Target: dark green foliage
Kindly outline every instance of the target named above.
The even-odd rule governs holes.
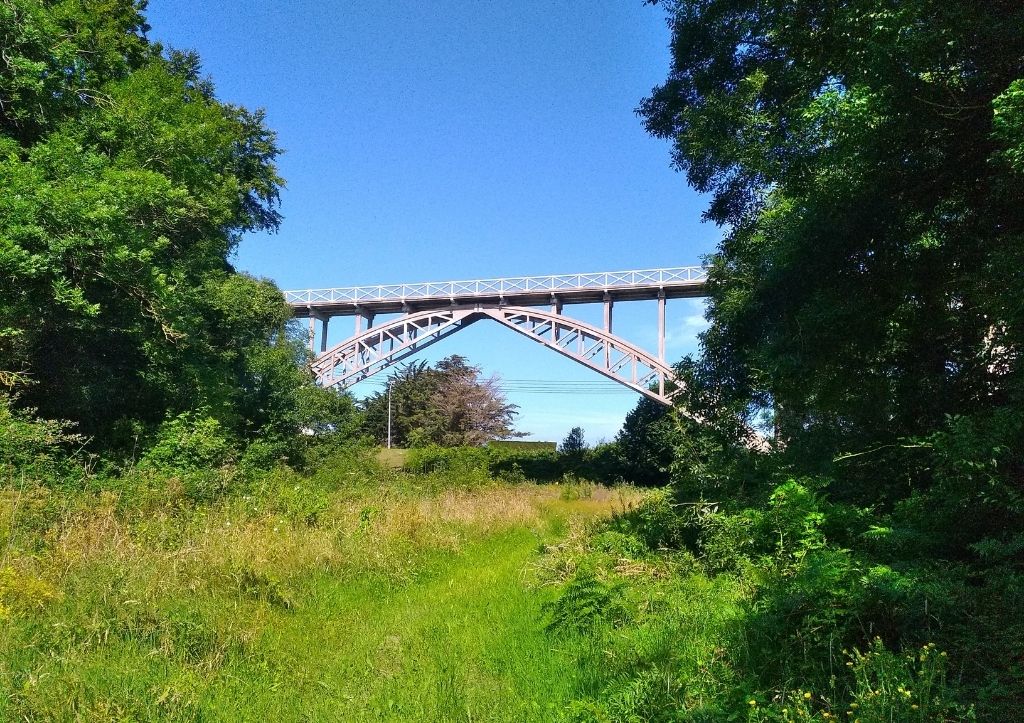
[[[616,517],[611,524],[613,529],[640,539],[651,549],[682,547],[687,539],[687,529],[685,517],[678,512],[673,505],[671,495],[665,490],[649,496],[640,504],[626,514]]]
[[[44,480],[57,483],[79,480],[86,474],[73,453],[80,450],[85,440],[80,436],[72,433],[70,425],[56,421],[39,419],[33,415],[34,410],[13,408],[12,399],[0,392],[0,484],[23,483],[26,479],[33,482]]]
[[[642,397],[632,411],[627,415],[615,441],[621,476],[638,485],[647,486],[663,485],[668,482],[675,449],[681,441],[681,427],[671,408],[646,397]]]
[[[235,273],[228,261],[245,231],[276,229],[279,222],[276,136],[264,125],[263,114],[218,101],[194,54],[168,52],[147,40],[143,2],[48,2],[13,0],[0,4],[0,199],[0,370],[30,379],[17,404],[36,408],[42,417],[72,420],[96,449],[130,458],[159,424],[202,408],[237,442],[268,435],[288,447],[302,426],[329,423],[339,416],[311,397],[312,378],[301,369],[307,354],[289,326],[290,310],[272,283]]]
[[[697,370],[718,396],[766,413],[801,465],[817,465],[843,450],[859,450],[934,429],[946,414],[967,414],[994,405],[1020,404],[1019,364],[1014,361],[1022,325],[1020,260],[1024,244],[1024,185],[1014,160],[1020,111],[1018,78],[1024,73],[1020,39],[1024,33],[1024,12],[1018,2],[995,2],[960,5],[920,0],[896,4],[867,0],[850,3],[724,1],[672,3],[673,67],[668,79],[640,108],[650,131],[673,140],[675,161],[696,188],[714,195],[707,217],[731,229],[711,264],[710,330],[704,336],[705,352]]]
[[[510,447],[487,444],[490,461],[488,466],[492,473],[499,476],[520,475],[527,479],[539,482],[550,482],[560,479],[566,470],[563,460],[552,447],[553,443],[546,443],[545,446],[534,448]]]
[[[728,661],[768,720],[782,708],[761,708],[769,699],[799,711],[787,689],[799,684],[853,701],[877,719],[924,719],[925,701],[912,710],[894,698],[869,712],[864,688],[880,686],[876,673],[836,683],[837,650],[871,649],[874,662],[847,660],[852,667],[880,665],[913,688],[902,654],[933,640],[947,651],[958,675],[943,682],[965,705],[951,706],[947,697],[929,709],[928,719],[961,720],[974,700],[981,720],[1012,720],[1024,695],[1013,650],[1024,646],[1017,610],[1023,590],[1024,368],[1024,152],[1024,5],[1008,0],[984,3],[709,0],[666,2],[673,37],[670,75],[638,109],[652,133],[672,141],[674,161],[695,188],[713,196],[706,217],[726,228],[725,239],[710,261],[708,321],[700,357],[681,363],[671,470],[683,528],[676,541],[697,553],[709,574],[741,580],[752,589]],[[845,712],[813,703],[807,713],[820,719]]]
[[[584,430],[580,427],[573,427],[560,444],[558,450],[560,454],[570,456],[581,456],[583,452],[588,448],[584,436]]]

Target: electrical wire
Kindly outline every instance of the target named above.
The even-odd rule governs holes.
[[[505,393],[525,394],[588,395],[636,395],[635,391],[620,386],[611,381],[565,380],[517,379],[497,378],[495,386],[498,390]],[[363,381],[359,383],[381,389],[386,388],[388,380],[376,378]]]

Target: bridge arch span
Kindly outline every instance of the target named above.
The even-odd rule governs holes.
[[[675,380],[671,368],[662,361],[610,332],[569,317],[535,308],[481,305],[414,312],[359,333],[323,352],[313,362],[313,370],[320,385],[346,388],[391,366],[434,343],[480,320],[491,319],[641,394],[667,405],[671,403],[668,388]]]

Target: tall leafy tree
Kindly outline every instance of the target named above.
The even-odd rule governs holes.
[[[651,133],[672,140],[674,161],[698,191],[712,194],[706,218],[727,228],[725,241],[711,260],[709,319],[699,373],[720,398],[735,400],[751,414],[769,412],[782,441],[828,460],[840,448],[862,449],[935,428],[948,415],[1021,403],[1020,358],[1024,320],[1024,180],[1021,175],[1021,86],[1024,67],[1024,6],[1015,0],[954,4],[933,0],[678,0],[666,4],[672,31],[672,66],[668,78],[638,109]]]
[[[828,661],[836,639],[858,646],[869,629],[897,647],[935,636],[946,640],[959,667],[958,696],[977,703],[978,720],[1013,719],[1022,694],[1017,659],[1024,536],[1024,367],[1024,6],[1017,0],[964,3],[917,0],[678,0],[666,3],[672,32],[672,65],[668,78],[638,109],[651,132],[672,141],[674,163],[697,189],[712,195],[706,218],[724,227],[725,239],[710,260],[710,329],[702,336],[703,354],[680,365],[683,435],[672,470],[680,495],[717,502],[726,515],[693,513],[698,545],[715,565],[750,538],[751,520],[776,518],[782,506],[811,498],[791,481],[764,498],[764,484],[806,474],[822,497],[856,504],[796,518],[822,527],[821,548],[760,589],[746,634],[771,642],[773,655],[752,665],[758,678],[777,688],[811,670],[787,671],[780,661]],[[773,432],[773,453],[750,453],[740,443],[745,425]],[[758,616],[774,609],[775,622],[758,632]],[[763,558],[788,565],[778,547]],[[735,526],[722,545],[723,522]]]
[[[0,5],[0,313],[0,369],[20,373],[33,382],[21,394],[22,403],[38,408],[42,415],[75,420],[84,432],[109,441],[126,422],[152,423],[189,408],[206,407],[242,436],[266,428],[295,429],[298,390],[310,384],[295,367],[304,360],[301,348],[287,332],[289,311],[272,283],[236,274],[229,261],[244,232],[276,229],[281,218],[276,209],[281,181],[274,162],[279,150],[262,114],[218,100],[195,55],[167,51],[146,39],[145,2],[128,0],[1,0]]]
[[[679,422],[668,407],[647,397],[642,397],[626,416],[622,427],[615,438],[615,446],[622,477],[639,485],[654,485],[667,483],[675,452],[681,441],[682,434]]]
[[[440,361],[432,368],[425,361],[401,366],[389,377],[387,388],[372,395],[364,403],[366,429],[382,444],[387,438],[389,405],[390,409],[392,443],[398,446],[420,446],[428,444],[447,446],[479,446],[489,441],[517,436],[512,427],[517,407],[508,403],[494,378],[481,378],[481,368],[468,364],[464,357],[453,355]]]

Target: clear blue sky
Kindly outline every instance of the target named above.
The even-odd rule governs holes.
[[[667,73],[669,34],[662,9],[634,0],[471,2],[459,1],[363,3],[150,0],[151,39],[199,53],[221,99],[264,110],[285,151],[279,166],[288,184],[282,198],[283,226],[278,234],[249,236],[235,259],[238,268],[274,279],[282,289],[633,269],[695,264],[718,243],[719,229],[699,221],[706,204],[670,166],[669,145],[646,135],[633,109]],[[506,380],[524,380],[601,381],[600,376],[506,329],[481,322],[423,352],[430,362],[455,352]],[[588,441],[613,437],[638,395],[607,380],[594,393],[508,394],[521,407],[517,427],[540,439],[560,440],[574,424],[584,427]],[[680,300],[668,303],[669,357],[674,360],[696,349],[696,333],[703,327],[701,302]],[[636,302],[615,306],[615,332],[651,350],[657,350],[654,303]],[[351,333],[349,318],[334,320],[331,343]],[[597,322],[600,308],[570,307],[571,314]],[[374,388],[371,379],[352,390],[359,396]]]

